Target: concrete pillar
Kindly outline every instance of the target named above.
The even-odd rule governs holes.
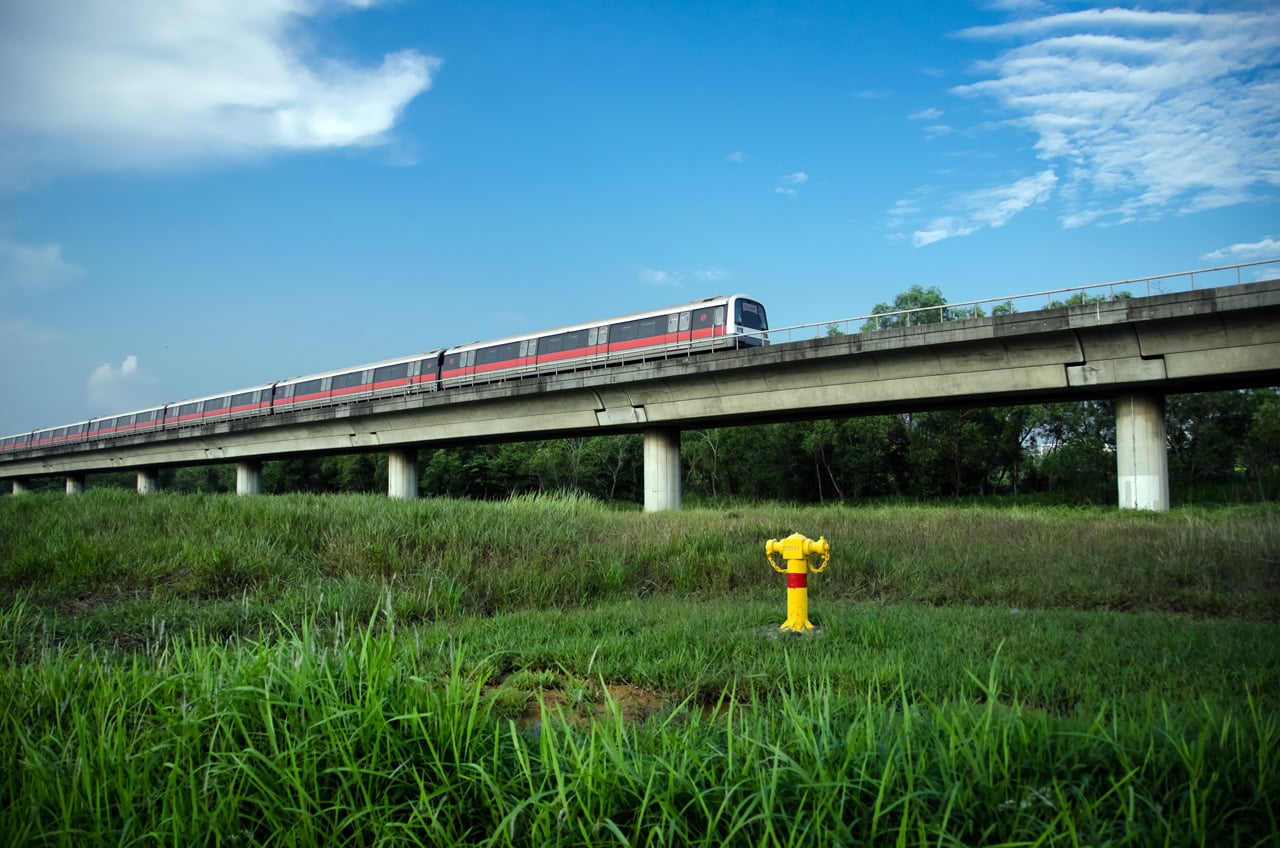
[[[644,465],[644,510],[650,512],[681,509],[680,430],[673,428],[656,428],[644,431],[643,451]]]
[[[416,499],[418,495],[419,483],[416,448],[398,448],[390,451],[388,457],[388,495],[393,498],[404,499]]]
[[[137,490],[139,494],[152,494],[159,491],[158,469],[141,469],[137,471]]]
[[[1119,507],[1165,512],[1170,509],[1169,477],[1164,412],[1164,397],[1159,394],[1133,392],[1118,396],[1116,400],[1116,435]]]
[[[237,463],[236,470],[236,494],[241,495],[260,495],[262,490],[262,462],[258,460],[245,460]]]
[[[69,474],[65,476],[65,490],[67,495],[74,495],[83,493],[85,489],[85,475],[81,473],[79,474]]]
[[[12,480],[11,493],[16,495],[30,492],[27,480],[16,478]]]

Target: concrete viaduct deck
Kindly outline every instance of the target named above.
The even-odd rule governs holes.
[[[20,491],[29,477],[64,475],[70,492],[80,489],[88,472],[137,470],[140,491],[154,490],[159,467],[237,462],[237,491],[257,493],[262,460],[303,454],[385,451],[390,455],[389,495],[418,496],[417,449],[469,443],[632,432],[644,433],[645,508],[649,511],[680,508],[679,431],[687,428],[1077,399],[1108,399],[1117,402],[1118,498],[1122,507],[1162,510],[1170,505],[1164,425],[1165,394],[1280,385],[1280,279],[1233,286],[807,340],[711,354],[673,355],[645,362],[417,394],[380,398],[43,450],[0,462],[0,475]]]

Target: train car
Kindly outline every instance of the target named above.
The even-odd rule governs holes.
[[[86,436],[90,439],[110,438],[158,428],[163,424],[165,406],[114,416],[90,420]]]
[[[29,447],[47,447],[60,445],[80,440],[84,438],[87,432],[89,421],[55,428],[49,428],[33,431],[30,438]]]
[[[24,449],[30,445],[31,433],[22,433],[0,439],[0,454],[11,451],[16,451]]]
[[[267,384],[257,387],[169,404],[163,407],[162,425],[167,428],[204,423],[208,421],[267,414],[271,411],[274,384]]]
[[[276,411],[406,393],[419,390],[433,391],[437,389],[441,349],[423,354],[318,374],[294,378],[276,384],[272,407]]]
[[[676,352],[699,351],[767,344],[768,317],[762,304],[741,294],[706,298],[684,304],[491,341],[459,346],[445,350],[440,375],[442,384],[447,386],[593,367],[602,364],[619,364]]]

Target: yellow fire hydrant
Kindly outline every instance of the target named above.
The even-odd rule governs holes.
[[[766,543],[766,556],[771,566],[777,571],[788,575],[788,618],[779,629],[786,631],[803,632],[816,629],[808,619],[807,574],[811,569],[815,574],[823,571],[830,561],[830,546],[823,536],[816,542],[797,532],[780,541],[771,539]],[[810,568],[809,557],[816,554],[822,555],[821,566]],[[773,554],[780,554],[787,561],[787,569],[780,568],[773,559]]]

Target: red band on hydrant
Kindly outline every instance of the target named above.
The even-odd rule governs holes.
[[[807,588],[807,573],[802,573],[788,572],[788,578],[787,585],[789,589],[794,588]]]

